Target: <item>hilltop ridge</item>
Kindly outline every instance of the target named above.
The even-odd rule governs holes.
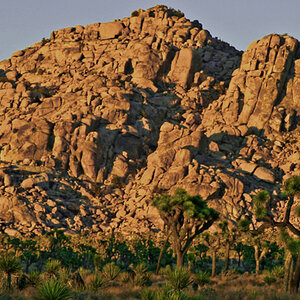
[[[52,32],[50,38],[12,54],[11,58],[0,62],[0,140],[1,180],[0,229],[10,234],[39,234],[53,228],[62,228],[72,233],[88,230],[94,233],[118,230],[123,232],[157,230],[162,224],[150,202],[153,194],[165,190],[172,191],[181,186],[192,194],[199,194],[221,213],[222,217],[235,222],[245,215],[252,218],[251,195],[260,188],[264,188],[276,195],[283,180],[299,172],[300,55],[299,41],[289,36],[272,34],[252,43],[244,53],[211,35],[199,22],[187,20],[181,12],[160,5],[146,10],[136,10],[130,17],[112,22],[71,27]],[[274,210],[279,219],[285,207],[283,201],[277,201]]]

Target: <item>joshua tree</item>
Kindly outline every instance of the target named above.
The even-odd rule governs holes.
[[[166,226],[168,232],[171,232],[172,239],[171,243],[176,254],[177,258],[177,267],[183,267],[184,257],[188,250],[193,240],[201,233],[208,229],[219,216],[218,212],[213,209],[208,207],[206,201],[202,200],[200,196],[190,196],[184,189],[177,189],[174,195],[164,194],[154,197],[152,203],[159,211],[160,215]]]
[[[291,292],[297,293],[300,281],[300,250],[299,244],[300,230],[295,226],[291,223],[291,214],[292,208],[295,203],[295,197],[300,191],[300,176],[294,176],[285,181],[283,191],[287,198],[287,203],[284,215],[283,221],[276,221],[271,213],[269,209],[272,205],[272,199],[267,191],[261,191],[253,198],[255,213],[259,221],[263,221],[263,225],[257,230],[262,231],[267,227],[275,227],[279,228],[283,231],[287,230],[289,231],[298,237],[298,241],[293,242],[290,238],[286,239],[292,247],[287,245],[287,251],[291,250],[295,253],[296,251],[298,257],[294,274],[291,276],[290,287]],[[299,206],[295,207],[295,211],[298,216],[300,215],[300,211]],[[287,255],[287,257],[291,257],[291,255]],[[291,262],[291,269],[293,265]]]
[[[218,224],[222,231],[222,241],[221,241],[224,246],[225,250],[225,263],[224,270],[225,274],[227,272],[229,268],[229,264],[230,250],[234,243],[237,237],[237,232],[236,228],[229,229],[227,220],[222,222]]]
[[[7,277],[7,284],[10,291],[12,289],[12,285],[11,283],[12,279],[12,275],[19,272],[21,270],[21,266],[18,260],[13,253],[4,253],[0,258],[0,273],[1,271],[5,273]]]
[[[220,240],[220,233],[218,232],[214,232],[213,234],[205,233],[201,236],[203,241],[205,245],[209,247],[209,248],[212,253],[212,266],[211,277],[214,277],[216,273],[216,265],[217,253],[220,248],[221,245]]]
[[[238,228],[243,235],[243,241],[247,241],[247,245],[252,245],[254,248],[254,254],[256,266],[255,269],[255,273],[258,275],[260,271],[260,263],[263,258],[266,254],[269,249],[268,247],[270,243],[266,240],[263,240],[261,234],[262,233],[257,230],[250,230],[250,221],[248,218],[244,218],[239,220],[238,224]]]

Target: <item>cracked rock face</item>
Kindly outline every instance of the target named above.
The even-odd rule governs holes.
[[[90,230],[95,233],[119,230],[123,232],[156,230],[162,227],[157,211],[150,205],[152,194],[166,190],[172,193],[179,186],[194,194],[199,194],[233,223],[246,214],[252,217],[251,196],[261,187],[277,194],[279,185],[287,178],[299,172],[300,49],[298,40],[291,37],[272,34],[252,43],[243,54],[224,42],[212,37],[198,21],[191,22],[165,6],[158,6],[146,10],[137,10],[131,17],[113,22],[61,29],[52,33],[51,38],[14,53],[11,58],[0,62],[0,198],[0,230],[11,233],[39,234],[52,228],[62,228],[71,232]],[[285,202],[279,201],[275,211],[279,217],[285,206]]]

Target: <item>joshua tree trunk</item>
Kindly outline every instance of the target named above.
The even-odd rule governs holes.
[[[158,260],[156,271],[156,274],[160,273],[159,272],[160,266],[164,251],[165,251],[167,245],[171,232],[169,232],[165,241],[164,242],[163,246],[162,246]]]
[[[224,272],[226,273],[228,271],[229,267],[229,260],[230,248],[230,244],[228,243],[226,244],[225,255],[225,263]]]
[[[177,267],[179,268],[183,267],[183,262],[184,256],[182,252],[181,251],[177,251],[176,256],[177,254]]]
[[[291,280],[291,286],[290,284],[291,290],[290,288],[291,293],[292,293],[296,294],[298,291],[300,280],[300,253],[299,251],[296,264],[296,268]]]
[[[288,291],[290,286],[291,272],[292,267],[293,263],[292,264],[293,259],[292,258],[292,254],[287,249],[286,255],[284,267],[284,287],[285,291]]]
[[[256,267],[256,275],[258,275],[260,271],[260,262],[266,253],[266,249],[263,249],[260,255],[259,254],[259,248],[256,244],[254,247],[255,251],[255,255]]]
[[[213,250],[212,255],[212,270],[211,277],[214,277],[215,276],[216,268],[216,250]]]
[[[7,277],[8,289],[11,290],[12,288],[12,283],[11,285],[12,278],[11,277],[11,273],[7,273]]]
[[[256,267],[255,271],[256,275],[258,275],[260,270],[260,263],[259,259],[256,259]]]

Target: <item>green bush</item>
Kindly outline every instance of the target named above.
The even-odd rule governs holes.
[[[263,280],[267,285],[271,285],[271,284],[276,282],[276,277],[271,273],[273,272],[267,271],[265,273],[265,277],[264,275]]]
[[[209,273],[204,271],[200,271],[196,276],[195,280],[193,281],[200,286],[202,286],[210,282],[210,275]]]
[[[67,287],[59,281],[57,280],[51,280],[41,284],[38,289],[39,298],[37,299],[42,300],[64,300],[71,299],[70,292],[69,288]]]

